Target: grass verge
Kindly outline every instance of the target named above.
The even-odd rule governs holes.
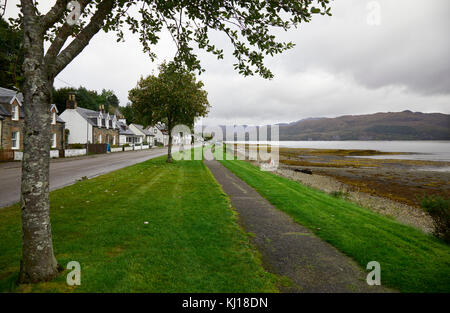
[[[450,292],[450,247],[442,241],[411,227],[407,226],[363,208],[357,206],[343,199],[339,199],[320,191],[309,188],[289,179],[281,177],[269,172],[265,172],[247,162],[241,161],[225,161],[219,161],[236,175],[258,191],[265,198],[278,208],[293,217],[295,221],[309,228],[320,237],[354,259],[364,268],[369,261],[378,261],[381,266],[381,274],[382,284],[399,290],[403,292]]]
[[[239,228],[234,211],[230,207],[229,201],[201,161],[179,161],[168,165],[162,157],[116,171],[93,179],[81,181],[73,185],[51,193],[51,216],[54,247],[57,260],[64,267],[72,260],[81,263],[81,286],[69,287],[65,282],[67,271],[51,282],[29,285],[16,286],[21,252],[21,233],[20,210],[18,205],[0,210],[0,292],[248,292],[277,292],[278,278],[264,271],[257,253],[250,244],[247,235]]]

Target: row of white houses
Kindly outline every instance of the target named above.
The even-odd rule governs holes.
[[[65,127],[68,131],[68,135],[66,139],[68,144],[105,143],[115,146],[122,146],[127,144],[131,146],[142,145],[151,145],[149,146],[162,145],[167,146],[169,141],[169,135],[164,125],[159,123],[145,128],[141,125],[133,123],[128,126],[125,119],[104,112],[103,106],[99,111],[95,111],[79,107],[76,101],[75,94],[70,94],[66,104],[66,110],[59,116],[65,123]],[[187,133],[180,132],[173,135],[173,144],[189,144],[191,141],[191,136]]]

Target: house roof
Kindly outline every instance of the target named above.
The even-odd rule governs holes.
[[[126,124],[120,121],[118,121],[117,124],[119,128],[119,135],[134,136],[136,135],[129,129],[129,128]]]
[[[4,116],[11,116],[11,112],[4,105],[8,105],[14,100],[12,99],[17,98],[21,105],[23,101],[23,95],[14,90],[9,89],[0,87],[0,114]],[[19,110],[19,117],[22,118],[24,117],[24,113],[23,110]]]
[[[57,113],[56,118],[57,122],[64,123],[66,122],[60,118],[58,114]]]
[[[13,100],[15,96],[19,101],[21,105],[23,102],[23,97],[22,93],[18,93],[17,91],[1,87],[0,88],[0,104],[10,104]],[[0,105],[0,116],[10,116],[11,114],[4,106]],[[23,110],[19,110],[19,117],[22,118],[24,117],[24,112]],[[64,123],[65,123],[57,114],[57,122]],[[52,110],[55,106],[57,113],[58,111],[55,104],[52,104],[50,110]]]
[[[100,112],[94,111],[92,110],[79,107],[77,107],[76,110],[83,118],[87,120],[88,123],[94,126],[97,126],[97,119],[99,115]]]
[[[7,116],[11,115],[10,111],[9,113],[0,103],[0,116]],[[1,100],[0,102],[1,104]]]
[[[164,135],[168,135],[168,132],[165,125],[161,123],[159,123],[154,126],[161,131]]]
[[[144,127],[142,125],[133,123],[134,124],[130,124],[134,126],[140,131],[146,135],[150,136],[154,136],[148,129],[144,129]]]
[[[102,126],[106,126],[106,121],[105,116],[109,115],[107,114],[109,113],[103,113],[101,112],[79,107],[77,107],[76,110],[88,123],[94,126],[99,127],[98,124],[98,118],[101,117],[102,122]],[[112,128],[112,120],[115,116],[110,117],[109,124],[108,126]]]
[[[14,97],[14,96],[18,96],[17,97],[20,102],[23,102],[23,97],[22,93],[17,92],[17,91],[1,87],[0,88],[0,102],[3,103],[10,103]]]

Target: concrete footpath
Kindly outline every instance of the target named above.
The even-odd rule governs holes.
[[[214,160],[204,162],[231,200],[232,205],[239,214],[239,221],[246,232],[254,233],[252,241],[262,255],[263,265],[266,270],[278,275],[287,277],[294,283],[290,286],[281,288],[281,292],[331,292],[335,293],[344,292],[395,292],[382,286],[369,286],[366,282],[367,273],[358,264],[329,244],[319,238],[306,228],[295,222],[286,214],[273,206],[252,188],[218,162]]]

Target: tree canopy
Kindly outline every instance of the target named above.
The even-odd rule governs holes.
[[[136,87],[129,91],[129,98],[131,102],[135,118],[141,123],[145,125],[153,125],[159,122],[163,123],[167,126],[169,133],[169,163],[171,159],[171,133],[174,126],[179,125],[184,125],[188,127],[192,130],[196,118],[206,116],[210,106],[207,97],[207,92],[203,89],[204,85],[201,81],[197,81],[195,75],[183,67],[178,66],[173,62],[168,64],[164,63],[159,66],[159,75],[151,75],[146,78],[141,78]]]
[[[22,31],[13,29],[9,24],[9,23],[2,18],[0,18],[0,87],[11,88],[20,88],[23,78],[22,64],[24,57],[24,53],[22,47]]]
[[[225,33],[233,47],[233,54],[236,60],[234,68],[244,75],[258,74],[265,78],[272,78],[272,73],[264,64],[264,57],[268,55],[272,56],[294,47],[292,42],[279,42],[271,32],[277,27],[286,31],[304,22],[309,22],[314,14],[331,15],[329,6],[330,0],[279,0],[275,1],[255,0],[244,1],[222,0],[193,1],[189,0],[103,0],[99,1],[79,0],[80,17],[76,23],[68,23],[69,18],[76,17],[67,7],[68,0],[57,0],[54,6],[45,14],[40,13],[35,4],[22,5],[22,12],[28,12],[39,24],[38,29],[51,44],[43,60],[48,66],[48,71],[55,76],[71,62],[88,44],[91,38],[101,29],[105,31],[116,31],[119,41],[124,39],[124,27],[128,26],[133,33],[138,33],[144,50],[153,60],[157,57],[152,48],[159,40],[161,31],[165,28],[169,31],[177,47],[177,53],[173,61],[183,63],[191,70],[204,71],[194,50],[193,42],[199,48],[216,55],[220,59],[224,57],[223,50],[215,45],[209,38],[211,31],[219,31]],[[19,28],[23,24],[20,16],[14,23]],[[75,38],[66,47],[65,44],[71,37]]]
[[[131,104],[128,103],[126,106],[119,107],[119,111],[121,116],[126,119],[127,123],[133,123],[137,122],[136,118],[135,118],[133,109],[131,105]]]
[[[113,90],[109,90],[103,89],[101,94],[94,90],[89,90],[82,86],[78,88],[69,87],[65,87],[57,89],[54,89],[52,95],[53,103],[55,103],[57,107],[59,112],[62,113],[66,108],[66,101],[70,93],[74,93],[77,98],[77,102],[79,106],[85,108],[93,110],[99,110],[99,105],[103,104],[105,107],[105,111],[111,113],[115,113],[119,106],[119,101]]]

